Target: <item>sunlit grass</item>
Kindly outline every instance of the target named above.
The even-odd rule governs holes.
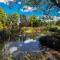
[[[60,26],[56,26],[57,29],[60,30]]]
[[[55,25],[51,27],[58,29],[56,30],[60,30],[60,25]]]

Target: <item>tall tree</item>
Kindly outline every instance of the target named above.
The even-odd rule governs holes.
[[[6,15],[2,9],[1,7],[0,9],[0,30],[2,30],[3,31],[6,27],[6,17],[7,19]]]
[[[18,25],[18,21],[19,17],[17,13],[13,13],[15,14],[9,14],[7,17],[7,22],[6,23],[8,27],[8,31],[6,32],[9,32],[10,37],[9,35],[9,41],[12,36],[13,38],[16,33],[17,35]]]
[[[5,24],[6,20],[6,16],[3,10],[0,8],[0,22],[3,24]]]
[[[29,21],[31,25],[32,28],[33,24],[34,23],[35,23],[37,19],[36,16],[32,15],[34,16],[29,17]]]
[[[6,15],[2,9],[1,7],[0,10],[0,43],[3,42],[4,44],[5,37],[6,35],[5,36],[5,31],[7,27],[6,26]]]
[[[24,14],[20,16],[20,19],[21,25],[26,26],[27,25],[27,21],[28,21],[25,14]]]
[[[17,13],[13,13],[15,14],[9,14],[7,17],[7,24],[11,25],[10,24],[16,25],[14,24],[18,24],[18,21],[19,17]]]

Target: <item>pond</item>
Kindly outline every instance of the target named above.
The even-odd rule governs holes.
[[[58,59],[56,56],[49,52],[50,49],[45,47],[45,48],[41,46],[41,45],[38,39],[32,40],[34,39],[28,39],[22,42],[9,42],[5,44],[6,50],[7,48],[7,54],[8,52],[11,56],[12,55],[13,60],[59,60],[60,58],[60,56]],[[54,52],[54,50],[50,50],[53,52]]]
[[[21,42],[17,41],[19,42],[10,42],[5,44],[5,47],[8,48],[9,51],[12,55],[14,51],[17,52],[15,51],[26,52],[30,52],[39,51],[40,49],[40,44],[38,40],[29,39]]]

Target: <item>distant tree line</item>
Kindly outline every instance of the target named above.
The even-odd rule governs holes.
[[[15,35],[16,37],[17,33],[18,35],[21,30],[21,27],[35,27],[46,26],[53,25],[53,23],[58,24],[56,25],[60,25],[60,20],[57,20],[57,22],[54,22],[54,19],[50,17],[48,19],[42,18],[39,17],[38,19],[38,17],[33,15],[31,16],[27,16],[24,14],[20,15],[20,16],[16,13],[6,15],[2,9],[0,7],[0,38],[1,42],[7,40],[8,37],[8,40],[13,39],[15,39]],[[47,20],[52,19],[52,22],[46,22],[46,20],[49,21]]]

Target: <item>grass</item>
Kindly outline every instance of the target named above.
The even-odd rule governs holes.
[[[60,30],[60,25],[56,25],[52,27],[55,28],[58,30]]]
[[[40,27],[22,27],[22,30],[21,31],[25,34],[35,34],[33,33],[37,34],[35,33],[44,34],[50,34],[51,32],[50,33],[46,26],[42,26]]]

